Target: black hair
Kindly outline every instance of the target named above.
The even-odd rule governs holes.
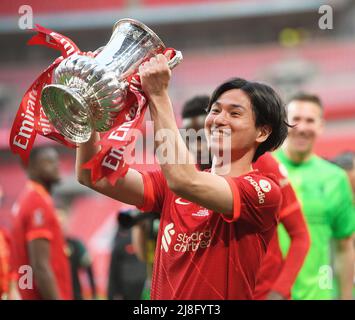
[[[207,95],[201,95],[193,98],[187,101],[183,106],[182,113],[182,119],[194,117],[202,115],[206,115],[206,108],[208,107],[209,103],[209,96]]]
[[[304,92],[300,92],[294,95],[289,99],[289,103],[293,101],[299,101],[310,102],[315,104],[319,106],[323,114],[324,106],[323,108],[323,103],[321,99],[318,95],[313,94]]]
[[[354,153],[349,151],[350,152],[345,152],[337,156],[333,159],[332,158],[331,162],[337,165],[343,169],[347,171],[352,170],[354,167],[354,163],[355,155]]]
[[[29,157],[28,164],[27,163],[27,168],[29,168],[35,165],[38,160],[39,156],[43,153],[49,149],[53,149],[53,147],[44,145],[45,146],[37,146],[31,150]]]
[[[252,161],[254,162],[267,151],[272,151],[281,146],[287,136],[289,124],[287,122],[287,116],[285,107],[280,97],[270,86],[261,83],[248,81],[241,78],[234,78],[218,86],[213,93],[210,100],[207,111],[210,111],[211,107],[224,92],[234,89],[239,89],[246,93],[250,99],[255,117],[255,126],[258,127],[266,125],[271,127],[271,132],[268,138],[258,146],[255,153]]]

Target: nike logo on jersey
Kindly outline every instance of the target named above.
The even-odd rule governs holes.
[[[182,198],[177,198],[175,201],[175,203],[182,205],[188,205],[192,203],[187,201],[186,202],[181,199]]]

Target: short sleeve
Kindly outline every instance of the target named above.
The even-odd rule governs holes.
[[[231,179],[239,193],[233,193],[234,203],[238,201],[240,202],[239,209],[239,213],[234,212],[233,216],[248,223],[259,232],[267,230],[278,223],[278,214],[281,203],[281,192],[279,186],[274,181],[263,175],[247,175]],[[234,205],[234,210],[237,209]]]
[[[33,240],[43,238],[41,239],[53,240],[53,234],[52,229],[54,216],[44,201],[37,201],[34,199],[32,206],[27,209],[28,211],[26,215],[27,217],[25,227],[25,237],[28,242]]]
[[[344,174],[337,185],[336,188],[332,194],[333,200],[332,198],[333,204],[331,212],[331,216],[333,236],[338,239],[345,238],[351,236],[355,231],[355,213],[353,203],[351,187],[346,175]]]
[[[281,190],[282,198],[281,206],[280,211],[280,218],[284,218],[291,214],[300,210],[300,205],[295,193],[288,179],[288,173],[286,168],[283,164],[278,162],[271,153],[266,153],[257,159],[259,160],[254,163],[253,167],[258,170],[263,174],[274,175],[277,180]]]
[[[227,222],[233,222],[237,220],[240,216],[240,207],[241,209],[240,196],[239,191],[236,183],[235,183],[233,178],[229,177],[225,177],[225,178],[229,185],[232,191],[233,197],[233,214],[231,218],[228,218],[223,215],[222,216],[223,219]]]
[[[140,172],[143,178],[144,190],[144,198],[142,206],[136,206],[139,210],[147,212],[161,212],[163,207],[164,197],[166,192],[167,186],[166,180],[161,171],[157,169],[157,171],[144,172]]]

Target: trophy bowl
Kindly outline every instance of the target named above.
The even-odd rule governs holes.
[[[42,91],[41,98],[41,103],[46,115],[55,128],[68,140],[74,143],[84,143],[88,141],[93,131],[104,132],[112,128],[119,113],[124,108],[128,84],[127,77],[135,73],[142,62],[164,51],[165,45],[155,33],[141,22],[131,19],[122,19],[115,23],[111,37],[106,46],[97,50],[98,54],[94,57],[76,53],[63,60],[54,71],[53,75],[52,84],[45,86]]]

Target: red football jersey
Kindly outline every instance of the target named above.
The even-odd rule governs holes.
[[[277,214],[279,210],[281,197],[278,185],[271,179],[254,171],[235,178],[226,177],[233,193],[234,208],[233,218],[228,220],[222,215],[178,197],[168,187],[166,181],[161,171],[142,173],[144,182],[144,204],[140,209],[144,211],[154,211],[161,212],[161,217],[156,249],[152,282],[151,299],[252,299],[256,280],[256,275],[270,240],[274,233],[278,220]]]
[[[264,174],[271,174],[275,175],[280,185],[282,196],[282,202],[280,210],[280,221],[289,215],[300,209],[300,205],[297,199],[294,191],[287,178],[287,172],[283,165],[278,163],[270,153],[265,153],[263,156],[259,157],[257,161],[253,164],[253,168]],[[254,299],[265,299],[267,294],[272,288],[279,276],[284,265],[284,261],[279,244],[277,231],[270,242],[266,255],[263,260],[262,265],[259,271],[257,284],[254,295]],[[286,293],[283,292],[287,298],[290,296],[290,288],[288,288]]]
[[[28,270],[25,266],[29,266],[30,264],[27,247],[28,242],[35,239],[46,239],[50,241],[50,263],[54,274],[61,299],[72,299],[72,290],[70,270],[68,258],[66,254],[66,245],[59,222],[56,215],[52,199],[45,189],[40,185],[30,180],[25,190],[15,205],[13,210],[14,218],[13,240],[14,256],[14,268],[18,273],[19,281],[18,281],[20,293],[23,299],[27,299],[34,300],[41,299],[41,297],[34,278],[32,288],[28,287],[29,283],[26,281],[27,285],[21,282],[21,277],[25,275],[28,276]]]
[[[9,289],[10,273],[10,243],[7,232],[0,227],[0,301],[4,295],[8,294]]]

